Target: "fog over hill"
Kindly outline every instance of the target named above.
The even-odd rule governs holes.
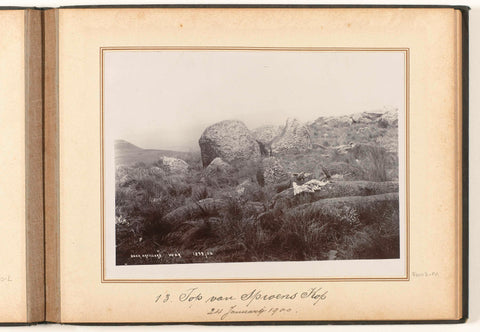
[[[388,104],[401,110],[405,105],[405,61],[403,52],[342,52],[224,51],[184,51],[119,52],[105,54],[105,126],[111,137],[121,138],[143,148],[182,151],[198,151],[198,139],[206,127],[221,120],[237,120],[242,122],[251,130],[266,125],[283,126],[288,118],[295,118],[301,123],[315,121],[318,117],[341,116],[364,111],[374,111]]]

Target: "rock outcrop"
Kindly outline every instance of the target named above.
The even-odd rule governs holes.
[[[270,125],[267,125],[260,127],[253,130],[252,133],[254,137],[257,141],[262,143],[265,144],[269,144],[278,136],[282,133],[282,127],[280,126]]]
[[[282,182],[288,180],[290,177],[278,160],[277,158],[273,157],[270,157],[263,159],[260,165],[259,169],[257,173],[257,179],[258,183],[262,186],[266,185],[270,185]]]
[[[361,113],[357,113],[350,116],[352,120],[353,123],[369,123],[377,121],[382,115],[382,112],[363,112]]]
[[[236,185],[235,191],[237,195],[242,196],[253,190],[257,185],[253,183],[250,179],[247,179],[243,181],[237,186]]]
[[[297,215],[300,213],[308,211],[308,214],[314,215],[323,214],[328,215],[332,210],[334,218],[337,214],[335,210],[349,208],[355,210],[359,216],[363,216],[362,220],[366,218],[368,222],[373,223],[377,221],[383,221],[383,215],[375,212],[378,211],[398,211],[399,196],[398,192],[366,196],[353,196],[330,198],[300,205],[295,208],[287,210],[287,214]]]
[[[205,168],[205,174],[208,176],[214,176],[222,174],[228,174],[232,172],[233,172],[233,167],[229,164],[222,160],[221,158],[217,157]]]
[[[354,196],[367,196],[398,192],[399,188],[399,184],[395,181],[381,182],[359,181],[342,181],[338,182],[331,182],[320,188],[320,190],[296,196],[292,187],[274,196],[272,200],[275,206],[278,205],[290,208],[299,204],[309,202],[313,202],[330,198]]]
[[[271,144],[273,140],[277,137],[281,135],[282,131],[282,126],[267,125],[255,129],[251,132],[257,141],[260,147],[261,153],[264,156],[271,156]]]
[[[392,127],[398,126],[398,109],[394,108],[385,108],[386,112],[381,116],[379,120],[378,120],[380,125],[381,124]]]
[[[186,162],[180,159],[171,157],[163,157],[159,163],[162,169],[170,173],[179,174],[184,174],[188,172],[189,166]]]
[[[236,161],[245,161],[255,159],[260,157],[260,149],[259,145],[249,130],[241,121],[233,120],[226,120],[214,124],[206,128],[199,140],[200,147],[203,166],[207,167],[215,158],[219,157],[229,163]]]
[[[167,174],[164,170],[158,167],[154,166],[149,168],[147,167],[130,167],[121,165],[116,167],[116,183],[121,187],[127,187],[136,182],[146,179],[151,178],[162,179]]]
[[[316,120],[312,123],[314,126],[318,126],[323,127],[321,126],[332,127],[339,127],[350,126],[353,122],[352,118],[349,116],[345,115],[343,116],[335,116],[321,117]]]
[[[319,130],[330,127],[347,127],[353,124],[376,125],[383,128],[394,127],[398,125],[398,109],[391,106],[384,106],[382,109],[357,113],[349,115],[333,116],[320,117],[308,125],[312,128]]]
[[[206,198],[194,203],[184,205],[170,212],[163,217],[162,221],[171,223],[172,222],[183,222],[191,220],[221,216],[229,208],[229,201],[225,199]],[[263,203],[255,202],[246,202],[243,207],[252,213],[260,213],[264,211]]]
[[[384,128],[398,126],[398,109],[390,106],[386,106],[381,109],[376,111],[357,113],[350,116],[352,123],[364,123],[362,124],[378,123],[379,126]]]
[[[282,131],[281,135],[275,137],[271,144],[271,154],[304,152],[308,151],[312,149],[312,143],[310,134],[309,130],[306,125],[301,125],[298,120],[294,119],[288,119],[286,124]]]

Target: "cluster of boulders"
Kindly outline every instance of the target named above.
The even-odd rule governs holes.
[[[284,126],[269,125],[260,127],[250,131],[243,122],[236,120],[227,120],[216,123],[206,128],[199,140],[203,166],[207,167],[214,159],[219,158],[224,162],[229,164],[242,161],[258,160],[262,157],[270,157],[283,154],[298,153],[303,153],[318,147],[312,141],[309,125],[300,123],[297,119],[288,119]],[[377,111],[359,113],[350,115],[331,117],[321,117],[311,124],[315,126],[349,126],[356,123],[370,124],[375,123],[380,127],[393,127],[398,125],[398,109],[391,107],[386,107]]]
[[[254,161],[258,164],[257,181],[261,186],[277,184],[295,180],[284,168],[277,157],[282,154],[306,152],[314,148],[307,125],[302,125],[297,119],[288,119],[285,126],[264,126],[251,131],[240,121],[234,120],[227,120],[216,123],[206,128],[199,140],[202,160],[205,170],[205,175],[210,176],[222,174],[228,174],[234,170],[233,164],[237,162],[247,162]],[[349,116],[336,117],[331,119],[324,118],[327,122],[335,120],[345,124],[371,121],[385,121],[390,125],[397,124],[397,109],[386,109],[381,112],[365,112]],[[350,164],[337,162],[322,169],[327,177],[346,179],[359,177],[361,170]],[[371,149],[381,149],[383,153],[384,148],[362,144],[351,144],[336,147],[337,153],[342,154],[349,154],[358,159],[365,159],[365,155],[371,154]]]
[[[235,120],[227,120],[216,123],[206,128],[199,140],[203,166],[206,167],[216,158],[220,158],[227,163],[231,163],[242,161],[258,160],[263,156],[269,157],[277,154],[286,153],[305,152],[312,149],[312,143],[309,131],[307,126],[300,124],[298,120],[294,119],[288,119],[284,127],[276,126],[264,126],[251,131],[247,128],[243,122]]]
[[[261,186],[274,184],[288,181],[291,177],[274,155],[285,153],[305,152],[313,148],[308,128],[295,119],[289,119],[284,126],[264,126],[251,131],[241,121],[233,120],[227,120],[216,123],[206,128],[199,140],[202,161],[206,176],[213,176],[223,174],[229,174],[233,169],[232,164],[245,162],[254,162],[258,163],[257,181]],[[237,191],[242,192],[244,186]]]

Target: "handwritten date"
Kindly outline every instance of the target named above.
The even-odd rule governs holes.
[[[248,308],[242,308],[236,305],[233,305],[226,309],[220,308],[212,308],[206,315],[220,315],[220,319],[223,320],[229,316],[240,315],[253,315],[257,316],[266,315],[270,315],[272,316],[278,313],[287,313],[292,311],[292,309],[287,307],[268,307],[264,306],[258,309]]]

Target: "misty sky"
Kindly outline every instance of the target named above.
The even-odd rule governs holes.
[[[404,54],[400,52],[351,52],[259,51],[110,51],[105,54],[104,98],[105,106],[105,129],[113,137],[126,140],[143,148],[181,150],[198,150],[198,139],[206,127],[216,122],[227,119],[241,120],[251,129],[268,124],[282,125],[288,117],[295,117],[302,121],[311,121],[321,116],[349,114],[369,110],[380,109],[384,106],[392,106],[404,109]]]

